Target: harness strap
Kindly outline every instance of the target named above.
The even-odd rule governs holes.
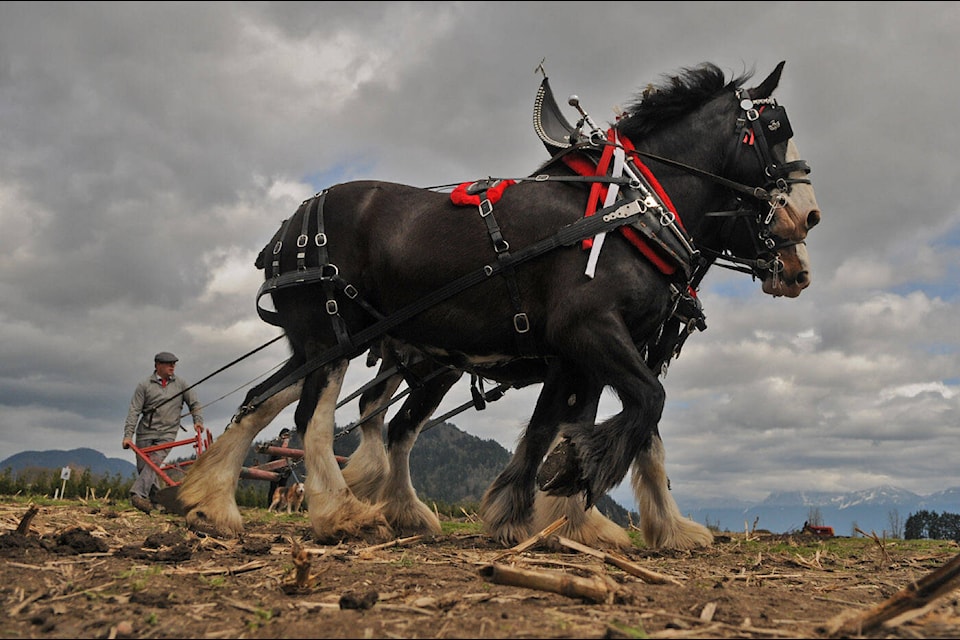
[[[376,376],[365,384],[348,395],[338,402],[336,408],[341,408],[370,389],[398,373],[404,374],[411,373],[409,367],[424,360],[418,355],[412,355],[409,362],[404,363],[401,358],[397,357],[397,364],[381,372]],[[372,363],[368,359],[368,367]],[[404,375],[405,379],[408,376]]]
[[[280,256],[285,235],[293,217],[285,219],[276,237],[276,241],[272,251],[273,255],[273,259],[271,263],[272,271],[272,275],[275,276],[280,273]],[[301,204],[301,209],[303,208],[304,204]]]
[[[273,251],[276,256],[273,265],[272,276],[262,284],[257,296],[257,310],[261,320],[279,327],[279,313],[261,307],[258,300],[268,293],[291,286],[319,282],[323,288],[326,299],[325,307],[332,323],[338,342],[352,347],[348,329],[339,311],[336,293],[340,292],[379,321],[384,317],[377,309],[360,296],[355,286],[346,281],[340,276],[337,266],[328,262],[327,236],[324,231],[323,205],[327,191],[323,191],[302,204],[298,213],[302,213],[301,232],[297,240],[297,270],[280,274],[279,255],[283,239],[292,219],[285,220],[277,238]],[[317,248],[318,267],[309,267],[306,263],[306,247],[310,242],[308,231],[310,217],[316,218],[316,233],[312,241]],[[308,205],[310,210],[303,211]]]
[[[513,386],[508,383],[502,383],[493,389],[482,393],[480,398],[473,393],[475,388],[471,387],[472,398],[458,407],[442,415],[432,419],[426,423],[421,429],[421,433],[429,429],[470,408],[481,410],[486,407],[486,403],[498,400]]]
[[[607,136],[612,136],[614,144],[606,146],[597,167],[597,173],[605,175],[609,173],[613,177],[620,177],[623,173],[625,156],[623,148],[619,146],[615,130],[611,129]],[[585,215],[592,215],[601,193],[605,192],[604,197],[604,206],[609,206],[616,202],[620,194],[619,184],[612,184],[605,188],[599,183],[594,183],[588,202],[588,208]],[[585,273],[588,277],[593,278],[599,257],[606,235],[602,233],[593,238],[585,240],[583,244],[585,248],[590,247],[590,252]],[[623,227],[620,232],[625,233],[629,227]]]
[[[452,367],[448,366],[435,369],[424,376],[415,376],[409,379],[405,378],[408,383],[407,387],[387,400],[382,404],[365,416],[339,432],[335,437],[335,440],[346,436],[358,427],[386,411],[397,402],[408,395],[415,389],[421,388],[424,384],[437,377],[449,371]]]
[[[596,215],[580,219],[562,228],[553,235],[521,249],[507,258],[468,273],[388,316],[359,331],[354,335],[353,346],[338,344],[304,363],[252,399],[248,404],[240,408],[235,418],[254,409],[267,399],[313,371],[337,359],[352,358],[362,352],[360,348],[427,309],[501,272],[508,266],[514,267],[559,247],[573,245],[604,230],[614,229],[636,221],[642,211],[641,203],[636,200],[601,209]]]
[[[301,226],[301,232],[297,239],[296,244],[298,249],[297,256],[297,270],[304,270],[306,267],[306,247],[308,243],[308,238],[307,234],[310,216],[309,214],[302,215]],[[319,206],[319,202],[322,196],[315,196],[311,201],[311,212],[317,211]],[[323,223],[318,218],[318,224],[317,245],[323,247],[326,243],[325,239],[320,243],[322,229],[318,227]]]
[[[493,203],[485,197],[485,189],[479,193],[480,200],[478,207],[479,214],[485,223],[492,241],[494,249],[498,256],[505,254],[509,255],[509,243],[505,241],[499,226],[493,214]]]
[[[504,239],[502,233],[493,213],[493,200],[487,197],[487,192],[491,187],[490,181],[481,181],[466,190],[479,199],[478,210],[488,229],[498,261],[504,264],[502,272],[515,313],[513,317],[513,325],[516,335],[518,348],[523,356],[532,356],[535,352],[531,343],[529,318],[523,308],[520,292],[516,280],[515,270],[510,263],[509,243]]]
[[[659,215],[646,216],[634,225],[622,227],[620,231],[645,257],[665,275],[688,279],[692,273],[699,258],[699,253],[685,229],[670,199],[650,169],[639,160],[636,150],[629,139],[621,137],[614,128],[606,132],[607,139],[599,159],[590,154],[563,155],[562,160],[570,169],[585,177],[617,178],[620,172],[631,178],[623,196],[626,200],[639,194],[647,208]],[[607,205],[618,196],[619,183],[612,183],[609,188],[597,179],[591,187],[585,215],[590,216],[603,196]],[[586,275],[592,277],[598,251],[592,243],[603,244],[603,235],[583,241],[584,249],[591,249]]]
[[[306,246],[308,222],[311,216],[316,217],[317,232],[316,236],[317,254],[320,267],[329,271],[329,277],[321,278],[320,280],[326,298],[325,309],[330,318],[338,343],[347,346],[351,346],[351,339],[345,322],[339,312],[339,307],[335,295],[337,287],[334,279],[338,274],[338,268],[329,262],[326,234],[324,232],[323,206],[327,191],[322,191],[312,199],[310,209],[303,217],[301,234],[298,239],[298,247],[302,248]],[[298,271],[305,271],[305,264],[305,252],[298,254]]]
[[[674,296],[673,308],[670,315],[660,326],[656,336],[645,344],[645,360],[648,366],[664,378],[671,360],[679,356],[682,347],[688,337],[696,330],[706,331],[705,318],[699,298],[694,294],[695,286],[691,284],[684,292],[671,283],[671,290]]]
[[[633,174],[635,183],[625,187],[625,194],[640,194],[649,210],[637,222],[620,228],[620,232],[654,265],[672,280],[670,285],[673,296],[672,309],[654,336],[643,344],[644,358],[650,368],[665,377],[670,361],[678,355],[683,344],[694,330],[706,330],[706,325],[701,304],[695,293],[706,266],[695,248],[671,200],[653,173],[639,158],[630,139],[620,137],[614,128],[606,132],[607,142],[599,158],[589,154],[564,155],[562,161],[574,171],[589,178],[593,173],[598,177],[616,178],[622,173]],[[617,198],[619,185],[615,183],[607,187],[597,181],[592,186],[585,215],[590,216],[602,196],[607,206]],[[586,274],[591,277],[605,234],[584,240],[583,247],[591,250]]]

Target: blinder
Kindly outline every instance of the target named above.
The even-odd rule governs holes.
[[[772,147],[785,142],[793,136],[793,131],[787,116],[785,108],[777,103],[766,108],[759,112],[759,122],[768,144]]]
[[[763,186],[769,202],[769,192],[776,189],[789,193],[792,184],[800,182],[809,183],[809,178],[788,178],[789,174],[799,170],[809,174],[810,169],[806,161],[778,162],[773,153],[773,148],[786,143],[793,135],[793,130],[784,107],[773,98],[751,100],[741,88],[736,94],[739,104],[744,113],[737,121],[741,131],[738,137],[742,144],[738,145],[738,149],[745,145],[753,148],[757,155],[765,176],[772,181]]]

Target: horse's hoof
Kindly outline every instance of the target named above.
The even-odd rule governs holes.
[[[230,539],[235,538],[239,535],[229,527],[217,525],[209,519],[202,512],[194,511],[186,515],[187,526],[190,530],[203,535],[221,539]]]
[[[567,497],[577,494],[585,489],[582,479],[582,473],[574,445],[569,439],[565,438],[553,449],[541,466],[537,476],[537,482],[540,489],[552,495]]]
[[[156,492],[152,499],[163,507],[165,511],[182,516],[187,514],[186,506],[179,500],[177,493],[178,487],[167,487]]]
[[[203,536],[208,536],[219,539],[231,539],[237,537],[233,532],[227,529],[213,525],[207,522],[196,522],[189,525],[189,529]]]

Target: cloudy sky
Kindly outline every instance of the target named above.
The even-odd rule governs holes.
[[[666,376],[667,404],[660,427],[675,495],[761,499],[774,490],[849,491],[890,484],[925,495],[960,483],[960,300],[956,274],[960,272],[960,82],[960,3],[743,2],[593,3],[111,3],[4,3],[0,15],[0,460],[22,451],[87,447],[134,461],[119,445],[134,384],[151,371],[154,352],[170,349],[181,358],[177,373],[193,383],[279,335],[256,316],[255,296],[263,275],[253,267],[255,256],[302,200],[340,181],[370,177],[428,187],[486,177],[527,175],[547,157],[530,124],[541,58],[559,99],[576,93],[598,123],[613,120],[615,107],[664,74],[710,60],[732,75],[755,69],[758,82],[783,59],[787,61],[777,96],[790,114],[800,152],[809,163],[824,221],[809,237],[814,282],[799,299],[772,299],[745,275],[714,268],[701,289],[709,329],[692,337]],[[197,386],[209,429],[218,437],[250,386],[287,358],[282,340]],[[529,388],[452,420],[460,429],[513,449],[537,393]],[[357,361],[344,388],[353,391],[372,373]],[[441,408],[442,412],[470,398],[464,379]],[[264,440],[293,422],[290,409],[263,432]],[[342,425],[357,417],[355,402],[337,415]],[[605,396],[601,412],[614,413],[619,405]]]

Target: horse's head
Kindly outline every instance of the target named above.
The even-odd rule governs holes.
[[[733,158],[727,161],[736,179],[754,188],[754,194],[738,195],[738,209],[734,215],[745,222],[729,233],[725,247],[735,256],[742,257],[752,273],[763,282],[762,288],[765,293],[775,296],[796,297],[811,283],[810,264],[805,242],[809,230],[819,223],[821,216],[812,185],[807,177],[809,166],[800,158],[785,109],[770,96],[778,83],[784,63],[782,63],[756,88],[736,92],[739,113],[737,124],[738,136]]]
[[[795,182],[783,188],[778,187],[771,192],[774,200],[773,217],[767,228],[767,238],[775,241],[768,253],[768,260],[774,260],[772,267],[761,271],[758,275],[763,278],[763,292],[775,296],[795,297],[811,283],[809,259],[805,242],[808,231],[820,222],[821,215],[812,186],[809,182]],[[784,157],[787,165],[801,160],[793,140],[787,143]],[[787,173],[787,180],[798,180],[805,174],[801,170]]]
[[[728,81],[719,67],[709,63],[686,69],[659,87],[651,85],[627,108],[627,114],[615,126],[618,132],[639,145],[636,154],[653,162],[653,172],[664,176],[662,183],[684,218],[691,216],[695,245],[708,257],[734,269],[746,271],[763,281],[763,291],[774,296],[795,297],[812,282],[805,242],[808,231],[820,221],[820,211],[808,177],[809,165],[800,159],[786,111],[771,95],[779,83],[784,61],[760,85],[746,90],[742,85],[751,77],[746,74]],[[690,188],[691,178],[715,183],[709,191]]]

